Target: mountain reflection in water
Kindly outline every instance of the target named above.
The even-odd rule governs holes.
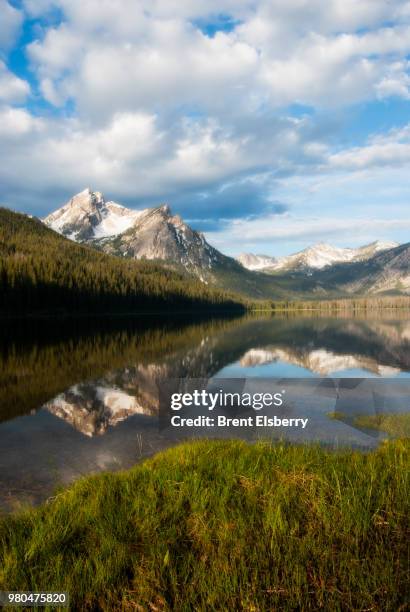
[[[50,495],[56,483],[66,484],[84,473],[128,467],[141,458],[177,442],[158,430],[158,385],[170,378],[302,377],[386,377],[398,380],[410,378],[410,321],[407,313],[382,311],[367,317],[270,316],[183,322],[179,318],[166,321],[119,320],[108,323],[60,327],[50,332],[50,322],[17,331],[9,328],[0,340],[0,449],[0,506],[9,508],[22,501],[37,502]],[[327,416],[334,406],[334,398],[311,407],[320,417],[313,439],[329,442],[336,433],[338,442],[361,447],[372,447],[382,435],[373,435]],[[363,411],[366,401],[356,411]]]

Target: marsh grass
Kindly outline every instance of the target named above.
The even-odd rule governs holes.
[[[337,411],[332,411],[325,414],[329,417],[328,418],[336,420],[342,420],[346,418],[346,416],[343,412]]]
[[[71,593],[72,609],[91,610],[254,610],[349,610],[396,611],[405,610],[409,505],[409,441],[385,442],[376,452],[327,451],[318,447],[260,443],[252,446],[240,441],[206,441],[187,443],[162,453],[126,472],[86,477],[41,507],[0,520],[0,590],[64,589]]]
[[[355,417],[353,422],[354,426],[378,430],[386,433],[394,437],[403,437],[410,438],[410,413],[405,413],[401,414],[389,414],[371,415],[367,416],[363,415]]]

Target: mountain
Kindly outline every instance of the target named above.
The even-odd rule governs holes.
[[[261,269],[260,264],[266,256],[241,256],[241,261],[260,270],[260,274],[266,276],[271,275],[278,287],[288,291],[293,300],[295,293],[301,298],[309,297],[322,299],[344,297],[372,296],[386,294],[410,294],[410,243],[399,245],[389,242],[377,241],[356,249],[342,249],[323,244],[319,244],[287,257],[279,258],[267,267]],[[252,257],[260,258],[253,261]]]
[[[139,211],[134,211],[114,202],[107,202],[101,193],[87,189],[72,198],[68,203],[45,218],[44,222],[47,226],[69,238],[78,242],[87,243],[107,253],[134,259],[165,260],[182,267],[205,281],[214,267],[224,263],[227,258],[207,243],[203,235],[193,230],[177,215],[173,215],[169,206],[164,205]]]
[[[136,414],[143,414],[150,415],[151,411],[144,406],[137,397],[115,386],[111,387],[97,386],[85,383],[80,383],[70,388],[45,404],[43,408],[55,416],[64,420],[69,423],[76,429],[89,437],[103,434],[110,428]]]
[[[278,260],[276,258],[265,255],[258,255],[247,253],[242,253],[237,257],[237,261],[244,267],[249,270],[255,271],[268,270],[272,268],[276,265]]]
[[[322,270],[315,271],[311,276],[312,283],[319,282],[344,294],[351,295],[372,295],[386,293],[410,294],[410,242],[378,253],[363,261],[356,261],[348,263],[341,263]]]
[[[35,312],[95,312],[168,310],[231,309],[245,310],[244,302],[237,296],[232,296],[223,291],[209,287],[186,272],[176,271],[154,262],[126,260],[111,256],[83,244],[79,244],[60,235],[36,219],[0,207],[0,313],[25,314]]]
[[[288,256],[277,258],[261,255],[243,254],[238,257],[238,261],[245,267],[251,270],[257,269],[272,273],[279,272],[286,272],[320,270],[338,263],[344,263],[358,261],[366,261],[378,253],[398,246],[399,243],[376,241],[358,248],[341,248],[332,246],[325,243],[319,243],[294,254]]]
[[[72,198],[63,206],[47,216],[43,221],[47,226],[59,233],[73,240],[80,242],[86,242],[90,240],[109,237],[124,232],[132,226],[140,215],[147,211],[134,211],[126,208],[112,201],[106,202],[103,195],[99,192],[93,192],[88,188]]]
[[[262,349],[251,349],[240,359],[240,365],[244,367],[252,367],[280,362],[291,364],[308,370],[320,376],[325,377],[332,375],[344,370],[362,369],[380,376],[395,376],[401,373],[401,369],[392,367],[381,365],[374,359],[358,355],[346,354],[338,354],[323,348],[311,350],[306,350],[302,353],[291,348],[273,347],[274,348],[267,347]]]

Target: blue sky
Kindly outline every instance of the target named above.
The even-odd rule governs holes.
[[[357,246],[376,239],[409,242],[410,84],[410,2],[403,0],[203,0],[195,3],[185,0],[0,0],[0,204],[42,217],[88,186],[130,207],[141,208],[166,202],[219,248],[233,256],[243,251],[283,255],[323,240],[340,246]]]

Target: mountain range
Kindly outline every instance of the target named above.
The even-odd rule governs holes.
[[[177,269],[182,270],[200,279],[203,283],[239,293],[251,298],[291,299],[315,297],[319,298],[390,293],[410,294],[410,244],[400,245],[394,242],[376,241],[358,248],[342,248],[320,243],[288,256],[275,258],[265,255],[243,254],[236,260],[225,255],[209,244],[202,233],[196,231],[183,221],[179,215],[173,215],[167,204],[136,211],[105,199],[102,193],[87,188],[42,220],[48,227],[74,241],[87,244],[108,254],[134,259],[160,260]]]
[[[303,271],[307,272],[311,270],[322,269],[335,264],[359,261],[365,261],[371,258],[379,252],[385,251],[400,246],[395,242],[376,241],[358,248],[340,248],[324,243],[319,243],[296,253],[287,256],[276,258],[264,255],[257,255],[244,253],[238,257],[238,261],[247,269],[274,273],[278,272],[295,271]]]

